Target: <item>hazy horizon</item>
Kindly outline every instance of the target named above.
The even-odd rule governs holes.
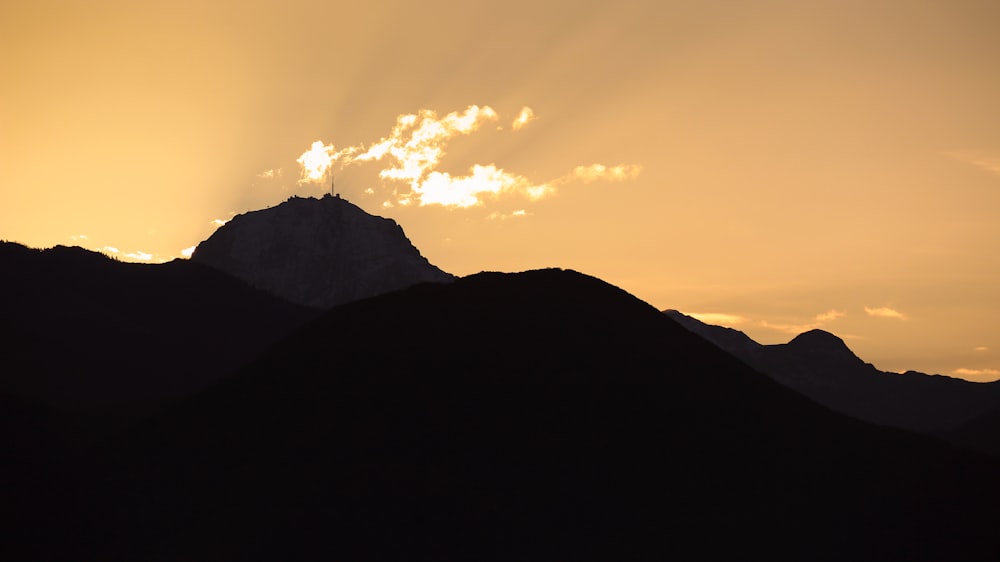
[[[1000,37],[994,32],[1000,6],[987,1],[667,2],[375,2],[350,7],[298,1],[137,4],[116,0],[79,3],[58,0],[0,6],[0,238],[35,246],[79,245],[141,262],[173,258],[205,238],[233,214],[277,204],[292,195],[320,196],[335,173],[337,191],[367,212],[395,219],[428,261],[453,274],[563,266],[599,277],[653,304],[742,330],[760,343],[784,343],[799,332],[818,327],[839,335],[863,359],[886,371],[916,370],[978,380],[1000,379],[1000,261],[995,253],[1000,244]],[[331,163],[310,179],[302,170],[317,161]]]

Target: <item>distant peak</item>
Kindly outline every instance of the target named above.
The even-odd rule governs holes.
[[[814,329],[802,333],[791,340],[788,344],[805,345],[833,345],[847,347],[842,339],[832,333],[819,329]]]
[[[237,215],[196,247],[191,257],[192,261],[212,266],[294,303],[320,308],[325,308],[426,282],[449,282],[455,278],[429,263],[412,244],[398,224],[391,219],[372,215],[338,195],[328,194],[322,197],[292,197],[277,206]]]
[[[798,350],[814,353],[834,354],[857,358],[857,356],[852,352],[841,338],[829,332],[818,329],[814,329],[800,334],[791,340],[787,345]]]

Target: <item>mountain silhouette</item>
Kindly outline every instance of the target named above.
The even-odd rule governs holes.
[[[778,381],[835,410],[866,421],[927,433],[941,433],[952,436],[951,431],[992,410],[1000,410],[1000,382],[976,383],[939,375],[932,375],[911,371],[902,374],[883,372],[856,356],[839,337],[821,330],[812,330],[799,335],[786,344],[760,345],[738,330],[706,324],[673,309],[664,313],[690,330],[738,357],[754,368]]]
[[[235,375],[104,444],[65,484],[61,504],[40,506],[65,514],[37,530],[48,548],[100,560],[288,560],[303,559],[428,560],[731,559],[886,560],[997,559],[998,463],[990,458],[955,449],[935,439],[864,423],[832,412],[764,376],[631,295],[600,280],[571,271],[543,270],[515,274],[481,273],[446,284],[425,284],[337,307],[305,325]],[[26,547],[21,558],[38,554]]]
[[[404,288],[420,282],[449,282],[453,277],[430,264],[408,240],[400,226],[390,219],[370,215],[342,198],[327,195],[320,199],[293,197],[274,207],[237,215],[195,248],[190,260],[214,267],[291,302],[318,308],[324,308]]]
[[[0,242],[0,305],[4,319],[0,333],[0,390],[64,410],[84,413],[143,412],[170,400],[196,392],[237,369],[271,344],[318,313],[314,310],[288,303],[206,266],[183,260],[157,265],[124,263],[81,248],[60,246],[47,250],[30,249],[17,243]]]

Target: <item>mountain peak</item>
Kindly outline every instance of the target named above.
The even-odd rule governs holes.
[[[860,360],[848,347],[841,338],[829,332],[818,329],[814,329],[800,334],[788,342],[787,346],[796,350],[811,353],[821,353],[826,355],[837,356]]]
[[[322,198],[293,197],[274,207],[238,215],[197,246],[191,259],[221,270],[294,303],[326,309],[347,302],[404,288],[421,282],[448,282],[454,278],[428,262],[406,237],[401,227],[393,220],[372,215],[338,196],[326,195]]]

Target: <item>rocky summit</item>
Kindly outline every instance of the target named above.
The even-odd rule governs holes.
[[[406,237],[401,227],[393,220],[371,215],[338,196],[325,195],[322,199],[293,197],[274,207],[238,215],[197,246],[191,259],[218,269],[294,303],[320,308],[325,308],[405,288],[422,282],[449,282],[455,278],[428,262]]]

